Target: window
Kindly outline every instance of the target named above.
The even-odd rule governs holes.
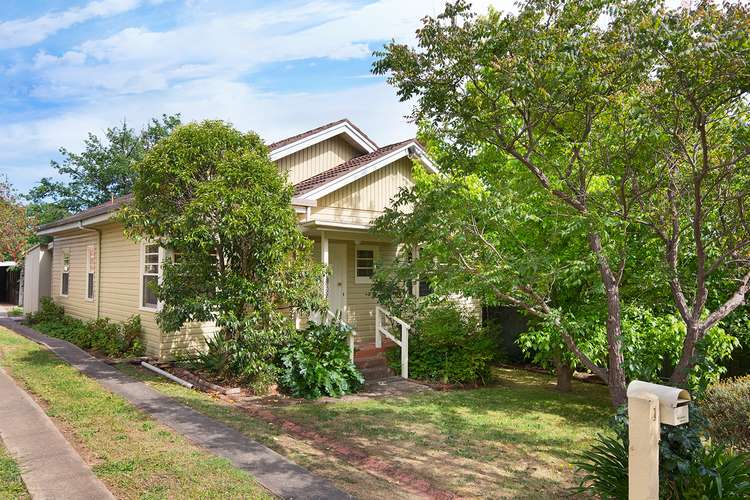
[[[158,244],[153,243],[143,242],[141,249],[141,307],[147,309],[153,310],[158,308],[158,301],[156,296],[155,289],[159,282],[162,253]]]
[[[63,249],[63,262],[61,278],[61,295],[67,296],[69,292],[70,263],[70,249]]]
[[[375,270],[375,263],[377,259],[377,247],[371,246],[356,246],[356,258],[355,283],[370,283]]]
[[[86,299],[90,301],[94,301],[94,288],[96,268],[97,263],[96,259],[97,257],[96,246],[91,245],[87,246],[86,255],[87,283],[86,281]]]
[[[418,297],[424,297],[432,294],[433,292],[430,284],[429,281],[425,280],[420,280],[418,283]]]

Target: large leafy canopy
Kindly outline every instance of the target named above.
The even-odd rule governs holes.
[[[309,309],[321,306],[320,283],[322,270],[311,259],[311,241],[300,232],[291,202],[292,188],[269,157],[267,148],[255,132],[242,133],[221,121],[206,121],[178,127],[149,151],[137,168],[133,202],[122,211],[121,218],[132,237],[153,239],[174,254],[174,261],[164,263],[162,283],[156,294],[164,304],[157,318],[163,330],[173,331],[190,321],[216,321],[225,339],[234,343],[232,350],[243,355],[242,369],[246,378],[261,377],[265,383],[270,382],[270,364],[280,340],[293,328],[288,315],[290,307]]]

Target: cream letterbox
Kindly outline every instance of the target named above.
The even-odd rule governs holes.
[[[627,388],[627,397],[635,397],[653,395],[658,399],[659,407],[660,422],[664,424],[675,426],[688,423],[689,419],[688,405],[691,399],[688,391],[678,388],[639,381],[632,381]]]

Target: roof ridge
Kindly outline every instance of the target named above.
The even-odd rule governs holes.
[[[377,148],[380,147],[372,139],[348,118],[341,118],[341,119],[322,125],[271,143],[267,145],[270,151],[274,150],[295,142],[304,138],[315,134],[340,124],[346,123],[353,128]]]

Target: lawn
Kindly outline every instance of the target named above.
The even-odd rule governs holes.
[[[0,326],[0,364],[23,386],[33,395],[72,443],[94,472],[118,498],[158,499],[163,498],[270,498],[269,494],[246,473],[232,466],[228,461],[200,449],[166,427],[158,423],[119,397],[109,392],[40,346]],[[15,464],[9,461],[0,452],[0,498],[6,498],[4,488],[14,488]]]
[[[26,499],[30,498],[27,492],[20,474],[20,470],[17,464],[9,454],[0,440],[0,498],[5,499]]]
[[[566,494],[574,484],[574,470],[570,463],[578,453],[586,449],[597,432],[602,432],[611,413],[606,388],[598,385],[575,383],[573,395],[555,392],[552,378],[546,375],[508,369],[495,369],[495,384],[483,389],[424,393],[405,397],[329,403],[308,402],[265,407],[276,414],[367,452],[372,456],[398,465],[400,469],[429,480],[436,487],[467,497],[501,497],[526,498],[555,497]],[[408,497],[401,489],[383,478],[361,471],[321,449],[289,436],[276,427],[255,419],[232,405],[195,391],[191,391],[129,366],[126,371],[143,379],[153,387],[227,423],[272,447],[319,474],[329,477],[340,487],[361,498]]]

